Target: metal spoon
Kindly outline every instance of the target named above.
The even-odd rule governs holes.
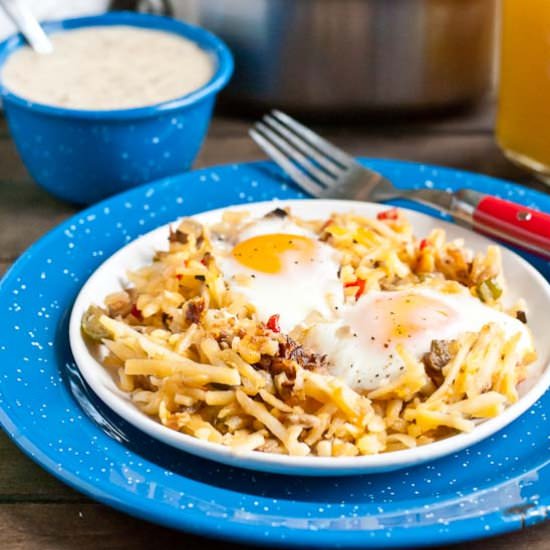
[[[32,13],[28,5],[25,1],[17,0],[0,0],[0,6],[23,35],[32,48],[39,54],[48,54],[53,52],[53,46],[50,40],[35,17]]]

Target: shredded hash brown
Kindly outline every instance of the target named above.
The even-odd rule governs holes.
[[[165,426],[203,440],[229,446],[237,452],[252,450],[301,456],[312,455],[327,457],[367,455],[423,445],[474,428],[478,419],[493,418],[518,399],[517,386],[534,354],[518,352],[519,334],[508,340],[497,325],[489,322],[479,333],[466,333],[440,350],[440,342],[432,342],[432,353],[419,362],[402,346],[397,349],[406,368],[393,382],[362,395],[328,373],[322,356],[303,347],[298,340],[255,319],[253,305],[227,287],[211,250],[210,231],[192,219],[185,219],[169,234],[169,250],[157,252],[152,263],[128,274],[130,287],[107,296],[102,307],[90,306],[81,323],[86,336],[105,350],[102,363],[115,374],[119,386],[143,412],[161,421]],[[321,240],[342,252],[340,276],[348,296],[373,290],[392,290],[425,286],[448,292],[464,288],[489,306],[499,309],[504,283],[498,246],[490,246],[485,253],[472,254],[460,241],[447,242],[444,231],[437,228],[420,241],[402,212],[393,209],[373,220],[350,213],[335,213],[327,220],[303,221],[285,212],[295,223],[313,229]],[[227,212],[215,231],[230,232],[248,218],[246,213]],[[523,320],[526,316],[520,303],[510,313]]]

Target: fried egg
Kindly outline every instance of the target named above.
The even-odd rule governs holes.
[[[356,303],[346,305],[341,309],[337,320],[317,324],[308,330],[304,343],[308,347],[327,356],[330,372],[358,391],[366,391],[380,387],[394,379],[405,369],[396,347],[401,343],[409,353],[419,360],[430,350],[432,340],[452,340],[468,332],[477,332],[486,324],[492,322],[498,324],[508,338],[520,333],[519,349],[525,352],[533,349],[531,336],[527,326],[511,316],[489,307],[467,293],[448,294],[428,288],[418,288],[399,291],[382,291],[370,292],[360,297]]]
[[[315,314],[331,319],[334,308],[344,303],[343,288],[338,276],[339,268],[338,254],[335,249],[319,241],[315,233],[296,224],[286,217],[265,217],[249,223],[240,230],[231,243],[213,238],[212,242],[217,263],[230,289],[244,295],[249,302],[255,306],[258,319],[266,323],[272,315],[279,315],[279,327],[286,334]]]

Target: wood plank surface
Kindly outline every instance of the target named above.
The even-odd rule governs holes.
[[[4,433],[0,433],[0,550],[83,550],[103,548],[140,550],[159,547],[197,549],[206,547],[231,549],[244,547],[219,542],[211,543],[202,539],[139,521],[95,503],[64,485],[43,471],[20,452]],[[354,155],[407,159],[476,171],[521,182],[542,190],[547,189],[507,162],[495,145],[492,132],[494,110],[490,102],[468,113],[460,112],[443,117],[418,118],[387,121],[361,117],[357,120],[314,122],[312,127]],[[33,183],[18,157],[4,122],[0,120],[0,276],[27,247],[47,231],[77,211],[76,207],[51,197]],[[261,159],[263,155],[246,135],[252,121],[251,117],[222,115],[214,120],[209,135],[196,163],[197,167]],[[550,521],[543,525],[468,545],[471,550],[515,549],[542,550],[550,547]]]

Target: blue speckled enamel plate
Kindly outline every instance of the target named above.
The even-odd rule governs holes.
[[[304,478],[272,475],[235,469],[188,455],[149,438],[119,418],[93,396],[78,374],[68,346],[67,323],[72,304],[82,284],[103,260],[134,237],[181,216],[231,204],[278,198],[296,198],[302,195],[286,184],[272,164],[259,163],[221,167],[192,173],[132,190],[82,212],[56,229],[28,250],[0,283],[0,419],[6,431],[22,449],[53,474],[88,495],[131,514],[172,527],[254,543],[325,547],[410,546],[454,542],[517,529],[544,519],[550,510],[550,447],[548,415],[550,400],[549,392],[515,422],[482,443],[438,461],[397,472],[348,478]],[[452,170],[402,162],[373,160],[366,162],[400,186],[468,187],[503,196],[550,212],[550,197],[487,177]],[[550,264],[527,257],[546,278],[550,278]]]

